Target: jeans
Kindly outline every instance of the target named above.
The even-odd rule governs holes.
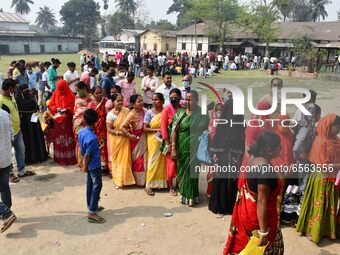
[[[136,64],[134,68],[135,77],[139,77],[140,75],[141,70],[140,65]]]
[[[15,151],[15,155],[17,166],[19,176],[20,175],[24,175],[25,173],[25,147],[22,134],[20,130],[18,134],[14,136],[14,140],[13,145]],[[13,173],[13,171],[10,172]]]
[[[0,202],[0,214],[1,218],[5,219],[12,215],[13,214],[11,210],[4,204]]]
[[[11,192],[9,184],[9,179],[10,173],[12,169],[12,165],[9,166],[4,168],[0,168],[0,190],[1,198],[2,202],[6,207],[11,208],[12,205]],[[1,211],[1,208],[0,210]],[[2,215],[1,213],[0,214]]]
[[[89,213],[92,214],[96,213],[96,212],[98,208],[98,204],[102,187],[102,171],[99,167],[98,169],[90,170],[87,173],[87,185],[86,189],[87,203]]]

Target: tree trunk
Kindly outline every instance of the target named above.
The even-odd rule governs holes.
[[[268,42],[266,42],[265,51],[265,56],[269,58],[270,58],[270,56],[269,52],[270,46]]]

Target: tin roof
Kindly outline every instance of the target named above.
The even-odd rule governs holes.
[[[30,21],[25,18],[21,15],[17,13],[0,12],[0,22],[17,23],[30,23]]]

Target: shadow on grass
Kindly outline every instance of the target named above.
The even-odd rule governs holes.
[[[43,217],[17,218],[15,225],[24,225],[19,227],[18,232],[8,233],[5,237],[12,239],[32,238],[36,238],[40,230],[60,231],[68,235],[77,236],[81,236],[94,235],[110,231],[114,226],[125,223],[128,219],[141,217],[169,220],[169,218],[165,218],[163,214],[164,212],[169,211],[175,216],[176,214],[189,213],[192,209],[185,207],[176,207],[169,209],[164,207],[150,206],[138,206],[134,207],[127,207],[115,210],[104,210],[99,214],[106,219],[106,223],[100,224],[88,223],[86,212],[58,212],[58,215]],[[148,225],[144,225],[142,224],[135,227],[141,229],[148,228]]]

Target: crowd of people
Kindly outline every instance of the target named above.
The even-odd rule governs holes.
[[[58,59],[38,64],[39,71],[35,72],[23,60],[13,63],[3,84],[0,99],[0,133],[5,142],[0,142],[0,152],[3,156],[0,161],[1,198],[0,213],[4,221],[2,233],[17,219],[11,210],[11,196],[8,182],[19,182],[20,178],[36,174],[25,170],[25,164],[44,162],[51,154],[56,163],[62,165],[76,165],[87,173],[87,201],[89,222],[104,223],[105,219],[96,213],[104,208],[98,205],[102,186],[102,175],[111,176],[115,189],[133,185],[142,186],[148,196],[154,196],[157,189],[168,189],[171,196],[178,196],[181,203],[191,206],[199,203],[199,174],[195,169],[203,164],[213,166],[233,166],[239,170],[246,166],[258,169],[256,173],[239,171],[238,174],[210,172],[207,176],[208,186],[209,208],[214,214],[233,215],[224,254],[236,254],[244,250],[252,234],[259,237],[261,246],[267,246],[267,254],[283,254],[284,249],[280,223],[295,227],[297,231],[305,234],[316,244],[325,236],[335,240],[340,222],[338,207],[340,178],[315,171],[311,174],[277,173],[265,174],[263,168],[273,166],[297,166],[305,169],[319,165],[330,167],[336,172],[340,169],[340,115],[330,114],[321,118],[321,109],[316,103],[317,93],[311,90],[312,99],[304,105],[312,115],[305,115],[298,110],[293,118],[298,124],[292,129],[278,121],[274,126],[214,125],[216,119],[224,119],[239,123],[244,121],[244,115],[234,115],[232,93],[226,91],[222,101],[212,105],[208,115],[202,115],[197,91],[192,88],[192,77],[198,74],[186,71],[191,62],[185,54],[176,56],[177,66],[181,62],[183,79],[181,88],[172,83],[172,72],[158,60],[156,66],[148,60],[145,70],[139,55],[131,53],[134,58],[124,55],[112,62],[106,55],[99,71],[91,60],[82,66],[83,73],[79,75],[73,62],[67,63],[68,71],[62,76],[57,73],[61,63]],[[253,114],[252,119],[266,123],[266,119],[290,120],[290,116],[276,113],[260,117]],[[268,93],[259,100],[256,109],[267,110],[272,107],[272,94]],[[207,140],[205,153],[209,160],[203,162],[196,152],[204,143],[204,135]],[[141,71],[145,74],[141,82],[142,95],[137,93],[135,78]],[[17,177],[12,170],[11,146],[14,148],[18,171]],[[274,78],[271,82],[270,90],[275,87],[279,90],[284,86],[281,78]],[[217,66],[222,68],[226,60],[216,55]],[[41,124],[40,113],[44,113]],[[162,83],[156,74],[162,77]]]

